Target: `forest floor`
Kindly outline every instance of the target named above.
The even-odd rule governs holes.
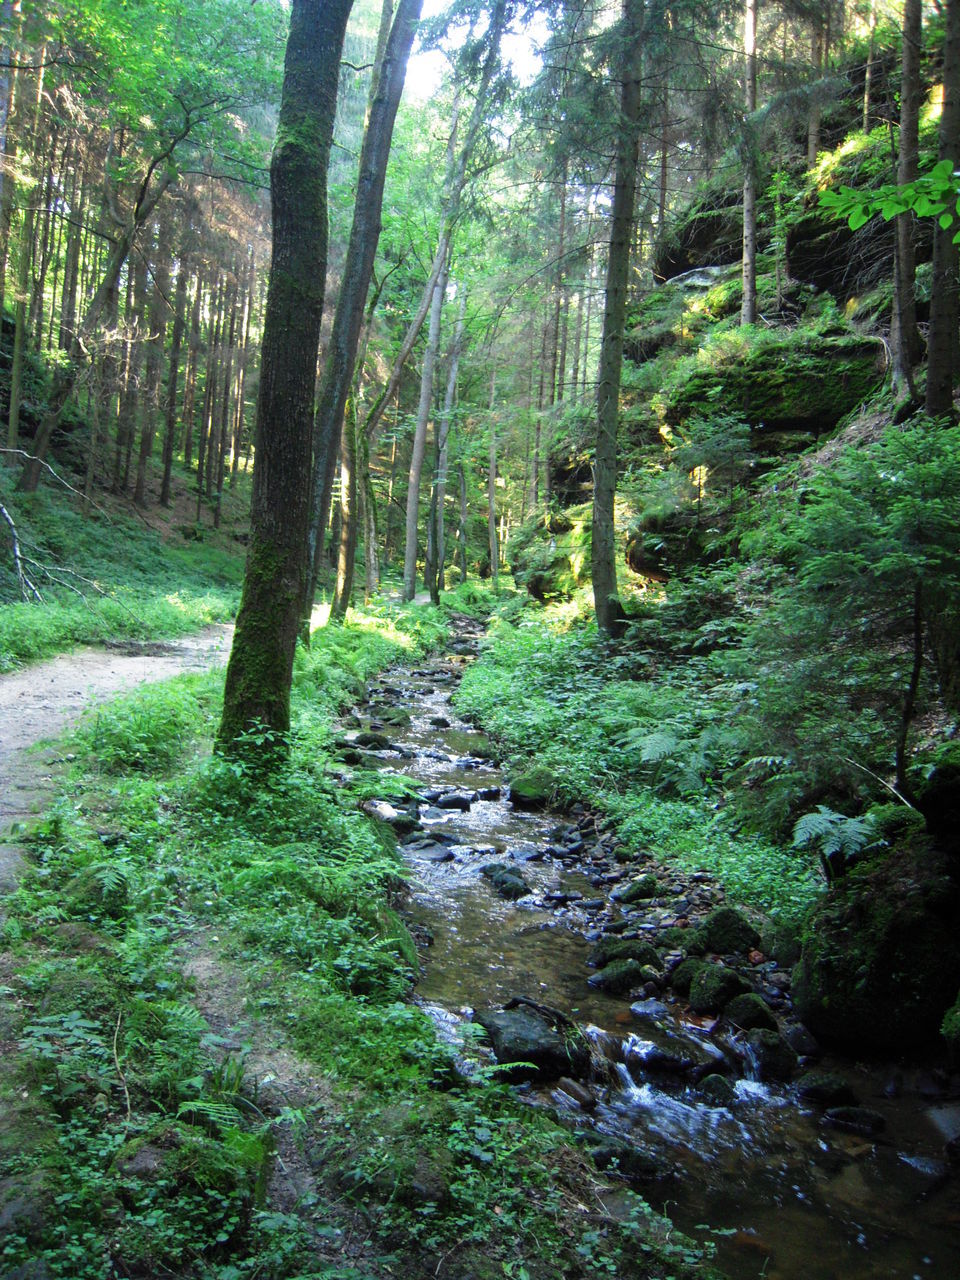
[[[164,642],[119,641],[106,648],[85,648],[0,676],[0,877],[0,892],[14,886],[21,853],[9,830],[35,815],[54,792],[56,767],[65,760],[54,743],[45,750],[35,750],[38,744],[49,742],[78,720],[84,711],[138,685],[226,664],[234,627],[219,623],[191,636]]]

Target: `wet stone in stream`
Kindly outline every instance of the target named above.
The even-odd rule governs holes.
[[[422,787],[412,832],[402,842],[412,875],[409,913],[418,939],[431,942],[418,992],[444,1038],[454,1041],[472,1010],[491,1029],[518,996],[514,1014],[551,1008],[583,1031],[589,1052],[574,1065],[554,1062],[552,1082],[536,1073],[526,1096],[594,1130],[598,1162],[616,1160],[621,1173],[643,1190],[670,1186],[671,1215],[692,1234],[703,1221],[736,1233],[721,1239],[718,1264],[734,1280],[753,1280],[761,1269],[784,1280],[895,1280],[960,1275],[954,1224],[960,1220],[957,1177],[948,1177],[944,1143],[960,1144],[960,1107],[938,1126],[931,1117],[949,1112],[920,1100],[919,1085],[908,1078],[894,1098],[883,1095],[887,1073],[826,1058],[814,1070],[832,1079],[821,1091],[811,1077],[819,1046],[789,1012],[790,973],[761,951],[755,922],[725,909],[722,890],[705,871],[681,874],[644,855],[626,858],[614,835],[583,810],[563,823],[549,810],[520,811],[511,804],[483,737],[458,720],[450,699],[463,663],[439,659],[379,683],[354,727],[362,735],[375,714],[389,729],[390,749],[375,758],[386,776],[399,771]],[[590,987],[589,938],[604,948],[617,940],[635,944],[636,984],[615,995]],[[687,998],[690,981],[705,964],[736,974],[743,1003],[694,1014]],[[515,901],[501,896],[481,871],[495,863],[528,889]],[[881,1116],[885,1131],[837,1127],[851,1109]],[[653,892],[617,902],[612,891],[639,883]],[[773,1021],[752,1031],[742,1026],[763,1008]],[[391,698],[411,714],[408,725],[390,715]],[[470,801],[447,808],[444,796],[463,796]],[[465,1071],[475,1049],[458,1051]]]

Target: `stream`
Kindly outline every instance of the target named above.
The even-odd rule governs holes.
[[[585,813],[526,812],[512,807],[484,736],[456,717],[450,698],[480,636],[464,623],[448,655],[384,674],[355,710],[344,735],[345,759],[413,779],[422,790],[411,807],[377,802],[369,807],[397,826],[410,878],[409,922],[420,943],[423,968],[416,995],[443,1037],[458,1045],[475,1011],[503,1006],[516,997],[561,1011],[581,1027],[591,1046],[592,1068],[577,1080],[533,1081],[516,1086],[531,1104],[550,1108],[620,1166],[640,1194],[694,1239],[716,1242],[716,1264],[733,1280],[913,1280],[953,1280],[960,1275],[960,1179],[944,1158],[944,1142],[960,1133],[960,1090],[943,1073],[899,1064],[856,1063],[825,1056],[796,1023],[792,1042],[801,1054],[799,1071],[830,1072],[873,1119],[873,1133],[827,1124],[823,1106],[800,1098],[795,1083],[761,1082],[741,1034],[721,1020],[697,1015],[662,982],[619,996],[589,986],[588,956],[599,937],[649,936],[684,916],[694,919],[723,902],[723,891],[704,872],[685,877],[653,862],[637,868],[616,862],[616,840]],[[754,984],[784,1028],[790,1028],[789,973],[759,955]],[[657,872],[658,896],[629,908],[610,896],[638,870]],[[504,897],[481,870],[493,863],[515,867],[530,890],[514,900]]]

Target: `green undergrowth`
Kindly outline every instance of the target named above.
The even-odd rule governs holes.
[[[324,628],[296,661],[291,757],[266,773],[209,752],[221,707],[222,675],[191,675],[137,692],[88,717],[70,740],[74,771],[57,804],[29,838],[29,864],[20,887],[3,903],[0,1087],[0,1273],[81,1280],[163,1275],[220,1280],[448,1275],[453,1277],[704,1276],[699,1256],[638,1198],[618,1189],[616,1213],[603,1210],[604,1187],[569,1136],[490,1078],[462,1081],[426,1014],[409,1001],[418,957],[401,917],[404,878],[391,831],[360,812],[359,802],[374,789],[369,773],[344,770],[329,758],[332,721],[380,668],[417,658],[446,634],[440,611],[420,609],[351,617],[346,626]],[[377,794],[404,793],[405,780],[380,776]]]
[[[124,515],[94,510],[86,517],[72,501],[45,487],[30,495],[14,493],[15,474],[0,468],[0,499],[15,520],[23,554],[30,559],[25,571],[43,600],[23,601],[13,565],[6,525],[0,531],[0,672],[60,652],[78,644],[177,636],[233,617],[238,603],[243,564],[240,553],[200,540],[165,542],[159,532]]]
[[[546,615],[514,625],[496,622],[479,661],[468,670],[455,697],[459,710],[481,723],[500,745],[508,766],[519,770],[531,757],[552,776],[556,800],[566,803],[583,801],[614,819],[628,851],[648,851],[689,870],[704,869],[716,873],[736,897],[786,921],[799,921],[819,889],[809,858],[745,828],[743,820],[727,802],[723,778],[741,756],[743,744],[728,711],[737,691],[716,675],[706,657],[689,656],[682,665],[665,666],[648,650],[626,648],[612,655],[592,627],[554,628]]]

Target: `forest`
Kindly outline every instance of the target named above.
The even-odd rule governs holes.
[[[960,1273],[960,116],[959,0],[0,0],[0,1280],[560,1280],[951,1280]]]

